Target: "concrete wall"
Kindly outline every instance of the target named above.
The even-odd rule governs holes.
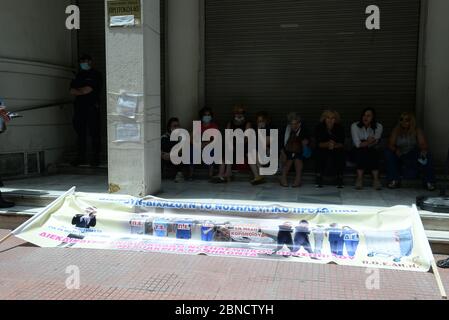
[[[160,34],[159,0],[144,0],[142,4],[142,25],[128,28],[111,28],[106,24],[106,54],[107,68],[108,156],[110,192],[114,193],[118,192],[140,197],[160,191],[161,183],[160,134],[161,130],[160,121],[161,117]],[[117,109],[118,94],[122,91],[143,95],[139,100],[137,111],[134,119],[128,119],[118,114]],[[117,142],[116,129],[119,124],[140,125],[140,135],[138,141],[133,141]]]
[[[449,9],[449,1],[445,0],[429,0],[427,4],[428,8],[426,23],[424,46],[425,46],[424,58],[425,90],[423,114],[423,123],[429,142],[431,149],[437,161],[442,162],[446,158],[449,145],[449,39],[449,21],[448,17]]]
[[[179,117],[183,126],[190,128],[194,119],[197,119],[199,110],[202,106],[202,90],[204,89],[202,85],[203,59],[202,51],[201,22],[202,4],[203,0],[167,0],[167,61],[166,106],[167,119],[171,117]]]
[[[58,103],[69,100],[68,89],[70,81],[73,76],[73,63],[75,58],[74,43],[76,32],[70,31],[65,28],[66,13],[65,8],[70,4],[70,0],[1,0],[0,5],[0,94],[10,111],[20,111],[24,118],[15,120],[10,125],[8,131],[0,136],[0,154],[28,151],[45,151],[45,155],[47,164],[60,160],[64,150],[72,145],[74,137],[71,126],[72,106],[59,106],[29,111],[22,111],[39,106]]]

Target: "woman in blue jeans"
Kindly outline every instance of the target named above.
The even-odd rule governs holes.
[[[388,183],[388,187],[392,189],[399,188],[401,177],[408,179],[415,179],[421,170],[423,174],[423,181],[428,191],[435,191],[435,179],[431,155],[428,150],[428,145],[426,139],[422,130],[416,127],[416,123],[415,116],[409,112],[404,112],[401,116],[398,126],[394,129],[389,140],[388,148],[386,150],[387,177]]]

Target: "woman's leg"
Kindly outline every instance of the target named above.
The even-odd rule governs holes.
[[[355,153],[356,155],[357,175],[355,186],[355,188],[359,190],[363,188],[363,179],[365,171],[365,169],[367,166],[367,153],[365,148],[358,148]]]
[[[341,150],[335,150],[332,154],[333,163],[335,168],[336,181],[337,187],[342,188],[344,187],[343,175],[346,164],[346,157],[345,152],[342,148]]]
[[[303,162],[302,160],[295,159],[294,161],[295,169],[295,173],[296,173],[294,182],[293,187],[300,187],[301,185],[302,180]]]
[[[419,154],[418,150],[414,150],[402,156],[401,157],[400,161],[401,160],[404,166],[403,178],[407,179],[415,179],[419,176],[419,171],[418,158],[420,154]]]
[[[293,160],[287,160],[284,165],[283,168],[281,180],[281,185],[285,187],[288,187],[288,182],[287,177],[290,170],[293,164]]]
[[[400,179],[399,170],[399,158],[394,152],[387,148],[385,151],[386,166],[387,176],[387,181],[389,185],[393,182],[394,182],[398,183]]]
[[[436,180],[435,177],[433,163],[433,158],[431,154],[429,153],[427,153],[427,163],[424,165],[420,165],[422,166],[423,174],[423,179],[426,184],[434,184]]]

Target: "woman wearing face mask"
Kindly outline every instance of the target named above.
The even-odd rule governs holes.
[[[296,173],[295,179],[292,188],[299,188],[302,184],[302,178],[303,162],[306,158],[310,157],[309,152],[309,137],[307,132],[302,123],[301,117],[296,113],[289,113],[288,118],[289,124],[286,128],[284,135],[284,139],[283,148],[281,152],[281,157],[287,160],[286,161],[282,169],[282,176],[280,184],[284,187],[288,187],[287,176],[292,166],[294,165]]]
[[[271,121],[269,119],[268,115],[264,112],[259,112],[256,117],[257,132],[256,130],[257,148],[259,144],[259,139],[258,130],[266,130],[266,152],[269,152],[270,148],[270,130],[273,129],[271,125]],[[252,185],[258,185],[263,184],[266,182],[265,178],[260,175],[260,169],[261,165],[260,165],[258,157],[256,156],[256,164],[251,164],[249,165],[254,176],[254,178],[251,182]],[[256,148],[256,155],[258,150]]]
[[[352,138],[355,149],[355,157],[357,168],[357,172],[356,189],[359,190],[363,188],[363,179],[365,171],[371,172],[373,176],[373,188],[376,190],[380,190],[382,186],[379,179],[380,154],[379,156],[378,146],[382,136],[383,131],[383,127],[376,119],[376,111],[372,108],[365,108],[362,112],[360,120],[352,125],[351,130]]]
[[[183,164],[176,165],[172,163],[171,159],[170,154],[173,148],[178,142],[174,141],[171,141],[171,136],[172,132],[176,130],[181,128],[179,118],[171,118],[168,122],[167,127],[167,131],[161,138],[161,148],[162,170],[163,175],[168,175],[166,170],[175,171],[175,177],[174,181],[177,183],[182,183],[185,179],[184,172],[187,167]],[[191,175],[191,171],[189,174]]]
[[[201,121],[201,137],[204,133],[204,132],[210,129],[214,129],[219,130],[219,129],[218,125],[214,122],[214,117],[212,109],[207,107],[204,107],[204,108],[200,110],[199,114]],[[213,164],[209,166],[209,178],[213,178],[214,170],[214,166]],[[202,150],[209,144],[214,140],[212,140],[208,142],[202,142]],[[211,157],[215,156],[213,155],[215,154],[211,153]]]
[[[422,130],[417,128],[415,116],[409,112],[405,112],[401,115],[399,123],[390,136],[388,147],[386,151],[388,187],[392,189],[400,187],[400,178],[401,174],[405,178],[413,179],[417,177],[420,169],[423,171],[423,182],[426,188],[430,191],[435,191],[435,178],[434,174],[431,154],[429,153],[428,146],[425,136]],[[400,169],[403,168],[402,173]]]
[[[239,104],[234,106],[233,113],[233,119],[228,123],[226,128],[234,130],[240,129],[244,131],[244,132],[248,129],[252,128],[251,122],[247,119],[246,114],[246,109],[243,105]],[[210,182],[217,183],[225,183],[231,181],[232,171],[232,165],[228,164],[221,164],[220,167],[218,176],[214,177]],[[235,140],[234,142],[234,159],[233,163],[236,164],[236,154],[235,149],[236,151]],[[245,142],[245,161],[247,153],[246,140]],[[225,154],[222,155],[225,156]]]

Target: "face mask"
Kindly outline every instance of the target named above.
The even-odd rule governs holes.
[[[89,69],[91,68],[90,65],[87,63],[80,63],[80,68],[85,71],[91,70]]]
[[[209,124],[212,120],[212,116],[203,116],[202,120],[205,124]]]
[[[244,123],[245,119],[245,117],[243,116],[237,116],[234,118],[234,122],[237,124],[241,124]]]

